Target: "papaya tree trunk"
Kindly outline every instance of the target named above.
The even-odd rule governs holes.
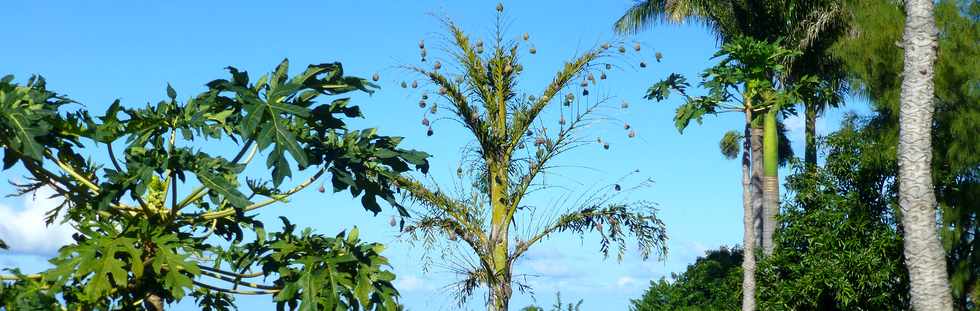
[[[752,207],[755,239],[755,245],[763,245],[762,237],[763,237],[763,193],[763,128],[759,125],[753,125],[751,129],[751,203]]]
[[[938,36],[933,14],[934,6],[932,0],[907,0],[905,4],[907,15],[904,36],[904,65],[900,104],[898,161],[899,167],[899,202],[904,233],[904,253],[910,279],[910,294],[913,308],[918,311],[941,310],[953,310],[944,251],[937,233],[936,204],[931,172],[932,149],[931,141],[934,89],[933,78]]]
[[[773,249],[773,238],[779,206],[778,163],[778,159],[777,110],[771,107],[764,117],[764,129],[763,140],[764,156],[763,199],[763,229],[762,246],[764,254],[767,256],[771,254]]]
[[[755,308],[755,265],[755,218],[751,192],[750,169],[751,162],[750,155],[752,148],[752,144],[750,139],[743,139],[742,173],[743,191],[743,224],[744,228],[743,245],[743,259],[742,266],[743,270],[742,289],[742,310],[747,311],[753,311]],[[746,111],[745,137],[750,137],[751,133],[751,110]]]
[[[164,306],[162,297],[154,293],[149,293],[144,299],[144,308],[148,310],[157,311],[164,311]]]

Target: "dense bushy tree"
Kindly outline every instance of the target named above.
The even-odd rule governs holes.
[[[763,310],[908,310],[908,275],[903,264],[902,245],[896,219],[897,205],[897,189],[894,156],[880,151],[892,149],[888,144],[876,140],[876,129],[852,115],[843,122],[841,129],[825,139],[826,166],[816,169],[797,162],[795,174],[787,177],[787,188],[793,196],[784,206],[781,218],[781,226],[776,235],[778,246],[773,254],[760,263],[760,303]]]
[[[903,266],[901,237],[896,223],[897,195],[895,154],[880,151],[895,148],[887,142],[877,141],[879,129],[872,123],[852,116],[846,119],[841,130],[824,139],[823,150],[827,150],[826,165],[815,169],[796,161],[795,173],[787,177],[791,199],[786,202],[780,218],[781,227],[776,233],[777,246],[772,255],[759,262],[758,285],[758,302],[761,310],[905,310],[909,307],[907,272]],[[710,252],[670,282],[666,280],[655,281],[641,299],[634,301],[634,310],[737,310],[741,275],[736,268],[743,260],[739,249],[737,255],[722,250]]]
[[[743,251],[739,248],[732,248],[722,247],[716,250],[707,251],[704,257],[700,257],[683,272],[679,274],[672,274],[670,280],[665,278],[655,281],[651,281],[651,285],[640,299],[631,300],[630,310],[637,311],[679,310],[683,311],[714,310],[739,310],[741,298],[740,286],[742,278],[741,264],[743,260]]]
[[[85,110],[67,111],[73,101],[47,89],[43,78],[33,77],[24,85],[15,84],[11,75],[0,80],[0,146],[4,152],[3,169],[19,165],[28,173],[27,181],[16,185],[21,196],[45,187],[52,189],[63,203],[48,213],[48,224],[60,218],[77,230],[72,244],[63,247],[50,262],[54,267],[39,274],[25,275],[15,270],[0,283],[0,302],[9,310],[52,309],[55,303],[72,310],[163,309],[165,304],[192,296],[203,310],[227,310],[234,307],[233,295],[245,294],[269,295],[281,309],[394,309],[398,295],[380,244],[360,242],[356,228],[332,237],[297,228],[284,217],[282,232],[266,232],[265,225],[255,216],[258,209],[283,202],[329,173],[336,189],[347,186],[369,211],[379,212],[378,196],[405,212],[395,201],[392,179],[414,166],[427,171],[426,153],[399,148],[400,137],[379,136],[374,129],[348,130],[343,118],[361,117],[360,109],[343,97],[324,102],[324,97],[358,91],[373,92],[374,85],[360,78],[345,76],[340,63],[312,65],[290,78],[285,60],[270,74],[251,81],[248,73],[229,66],[230,78],[211,81],[206,91],[185,101],[178,100],[176,91],[168,86],[165,100],[143,107],[126,108],[116,101],[101,116]],[[264,152],[268,175],[245,173],[245,167]],[[296,172],[313,172],[289,188],[285,182]],[[98,163],[88,156],[105,152],[105,163]],[[272,283],[258,285],[257,277]]]

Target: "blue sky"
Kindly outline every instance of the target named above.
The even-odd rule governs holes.
[[[355,128],[377,127],[382,134],[405,136],[404,145],[432,153],[432,178],[444,184],[450,182],[459,162],[460,148],[469,141],[463,128],[452,122],[435,122],[433,137],[426,137],[417,103],[419,92],[397,86],[416,77],[396,66],[418,63],[417,41],[425,38],[433,57],[445,56],[437,51],[443,29],[435,16],[450,16],[472,35],[491,41],[495,1],[318,1],[100,1],[7,1],[0,15],[6,42],[0,52],[0,74],[15,74],[21,82],[33,73],[47,77],[49,86],[100,113],[116,98],[131,106],[164,100],[166,83],[172,84],[183,99],[204,90],[204,82],[227,76],[223,68],[231,65],[258,75],[270,71],[285,57],[296,71],[311,63],[342,61],[347,74],[368,77],[378,71],[382,90],[371,96],[355,95],[353,103],[361,106],[368,118],[351,122]],[[550,305],[557,290],[567,299],[584,299],[585,310],[625,309],[629,299],[638,297],[650,281],[680,270],[708,249],[741,241],[741,196],[739,163],[722,158],[717,143],[725,131],[737,128],[740,118],[736,115],[713,117],[679,135],[671,121],[677,98],[661,104],[641,99],[647,86],[674,71],[693,77],[708,65],[716,46],[713,38],[698,26],[657,26],[636,36],[619,39],[643,44],[641,53],[623,60],[623,69],[610,73],[610,79],[593,92],[613,96],[614,108],[603,113],[608,121],[587,129],[584,135],[605,137],[612,145],[609,151],[594,143],[557,159],[563,167],[551,175],[574,194],[615,180],[636,169],[656,183],[631,195],[632,199],[656,201],[668,230],[670,252],[664,261],[642,261],[632,252],[622,261],[601,258],[595,238],[561,235],[537,246],[517,267],[517,273],[528,274],[536,295],[516,294],[512,306],[523,307],[536,298],[539,304]],[[309,189],[287,204],[262,210],[268,224],[279,215],[289,216],[295,223],[330,234],[358,225],[365,240],[386,243],[404,303],[412,310],[457,310],[444,288],[454,276],[436,265],[426,272],[421,269],[423,250],[395,238],[396,231],[385,224],[393,213],[389,208],[374,218],[346,193],[321,194]],[[524,56],[525,73],[520,84],[525,91],[539,92],[566,58],[601,42],[616,38],[610,26],[632,2],[624,0],[604,1],[567,0],[563,1],[505,1],[508,36],[515,39],[526,31],[539,53]],[[0,267],[19,267],[32,272],[40,269],[69,231],[40,226],[38,212],[52,202],[0,198],[0,233],[8,243],[25,245],[12,252],[0,253]],[[268,297],[240,298],[240,310],[267,310],[273,305]],[[802,122],[787,119],[796,151],[801,154]],[[834,127],[842,111],[831,111],[818,127],[822,132]],[[544,207],[559,193],[549,192],[530,199]],[[637,131],[637,137],[629,140],[622,128],[626,121]],[[558,112],[550,109],[543,118],[557,123]],[[4,171],[4,179],[16,179],[22,171]],[[463,309],[481,310],[478,297]],[[0,194],[10,194],[14,189],[0,182]],[[661,64],[652,60],[656,50],[665,55]],[[187,303],[174,306],[175,310],[195,309]],[[623,100],[631,103],[628,110],[617,109]],[[641,59],[651,65],[644,69],[636,66]]]

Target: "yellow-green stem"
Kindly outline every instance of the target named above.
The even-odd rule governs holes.
[[[766,114],[764,118],[764,134],[763,138],[764,154],[764,176],[777,176],[778,160],[778,147],[777,124],[777,111],[774,109],[770,109]]]

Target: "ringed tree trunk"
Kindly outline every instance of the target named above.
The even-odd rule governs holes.
[[[764,159],[763,196],[763,230],[762,245],[764,254],[767,256],[771,254],[774,248],[773,241],[773,236],[776,223],[776,218],[779,208],[778,160],[777,109],[771,107],[766,113],[764,117],[764,132],[763,137]]]
[[[902,213],[904,253],[910,278],[910,292],[913,308],[918,311],[937,310],[953,310],[944,252],[937,233],[936,204],[931,174],[931,136],[934,90],[933,78],[938,36],[933,14],[934,5],[931,0],[905,0],[907,15],[903,40],[904,52],[904,68],[900,104],[898,161],[899,167],[899,203]]]
[[[764,224],[763,219],[763,130],[760,124],[753,124],[751,128],[751,195],[751,201],[753,216],[755,240],[755,245],[764,245],[762,240]]]
[[[755,259],[755,246],[756,242],[755,231],[755,216],[751,190],[750,171],[751,162],[750,153],[753,147],[750,139],[751,131],[751,110],[747,109],[746,114],[745,134],[746,139],[743,139],[742,173],[743,191],[743,224],[744,228],[743,245],[744,243],[742,269],[743,267],[742,292],[742,310],[747,311],[753,311],[755,308],[755,286],[756,288],[755,275],[756,266]]]

